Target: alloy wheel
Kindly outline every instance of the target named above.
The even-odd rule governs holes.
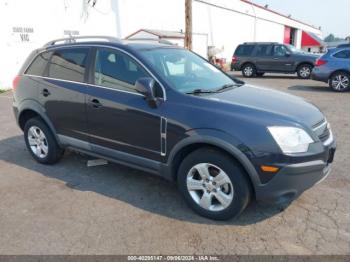
[[[227,174],[219,167],[209,163],[201,163],[196,165],[191,168],[187,175],[187,189],[193,200],[197,204],[204,209],[211,211],[221,211],[225,209],[230,205],[233,200],[234,196],[234,189],[231,180]]]
[[[244,68],[244,75],[248,77],[249,77],[253,75],[253,68],[250,66],[248,66]]]
[[[310,76],[311,72],[311,71],[310,67],[305,66],[303,67],[299,70],[300,77],[301,76],[303,78],[308,78]]]
[[[48,153],[48,143],[46,137],[44,133],[40,128],[36,126],[33,126],[29,128],[27,138],[28,136],[28,141],[30,148],[35,155],[40,158],[44,158],[47,157]]]
[[[334,77],[333,77],[331,81],[332,81],[331,84],[334,90],[341,91],[342,91],[348,88],[350,83],[349,78],[347,75],[342,74],[338,74]]]

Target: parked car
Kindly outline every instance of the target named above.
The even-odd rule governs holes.
[[[26,145],[33,158],[41,164],[54,164],[61,159],[66,148],[71,148],[77,151],[159,175],[176,183],[190,207],[201,215],[213,219],[228,219],[241,213],[252,199],[269,203],[280,203],[293,200],[304,191],[325,178],[329,173],[336,146],[329,124],[319,109],[300,98],[272,90],[253,87],[231,77],[195,54],[180,47],[148,42],[122,41],[107,38],[93,40],[80,37],[72,41],[56,40],[33,52],[24,64],[13,84],[14,93],[13,110],[19,126],[23,131]]]
[[[242,71],[243,77],[249,77],[262,76],[267,72],[292,74],[297,73],[299,78],[306,79],[310,78],[311,72],[318,55],[311,54],[303,52],[290,45],[275,43],[252,42],[254,43],[245,43],[238,46],[232,58],[231,71]]]
[[[312,72],[312,79],[315,80],[324,82],[329,83],[330,88],[337,92],[344,92],[350,89],[350,48],[335,48],[333,49],[329,49],[328,52],[316,61],[315,67]]]

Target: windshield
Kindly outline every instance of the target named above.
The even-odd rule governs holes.
[[[233,79],[232,79],[224,74],[214,66],[198,56],[187,50],[183,49],[178,49],[162,48],[160,49],[149,49],[141,51],[143,55],[155,68],[159,74],[169,81],[173,88],[183,93],[190,93],[199,90],[210,92],[222,89],[226,86],[238,85]]]

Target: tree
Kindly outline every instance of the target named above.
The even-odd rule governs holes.
[[[329,34],[324,40],[326,42],[332,42],[344,40],[345,39],[337,37],[333,34]]]
[[[333,34],[329,34],[326,38],[325,36],[325,40],[324,38],[325,42],[334,42],[335,40],[335,36]]]

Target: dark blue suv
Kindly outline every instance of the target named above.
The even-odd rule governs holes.
[[[252,199],[272,203],[290,202],[304,191],[325,178],[329,173],[335,150],[335,142],[328,122],[319,109],[300,98],[272,90],[250,86],[225,74],[197,55],[180,47],[152,42],[130,42],[104,37],[82,37],[53,41],[32,53],[14,80],[14,94],[13,109],[19,126],[24,132],[25,141],[29,151],[35,160],[43,164],[55,164],[62,156],[65,148],[71,149],[156,174],[176,182],[187,202],[199,214],[214,219],[228,219],[241,213]]]

